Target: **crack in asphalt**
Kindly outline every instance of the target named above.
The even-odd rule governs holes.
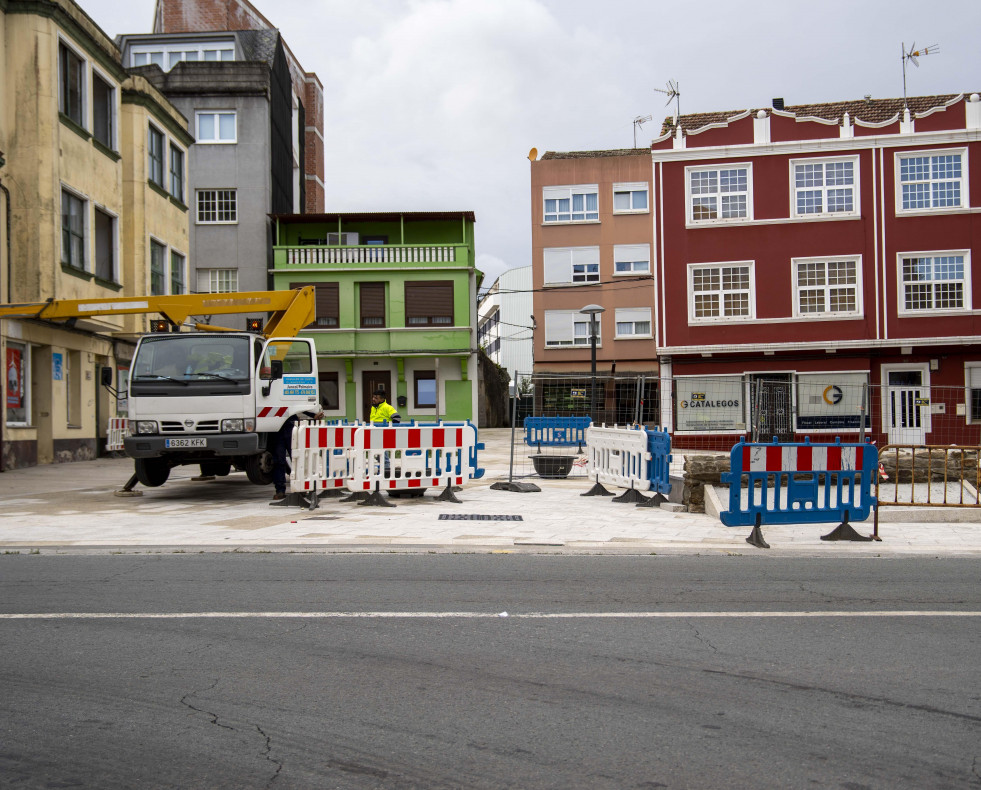
[[[188,702],[188,698],[201,693],[212,690],[216,687],[219,682],[217,677],[212,684],[208,687],[191,691],[182,697],[180,701],[184,706],[197,713],[201,713],[210,717],[212,725],[233,731],[237,731],[234,727],[218,722],[219,714],[204,710],[195,706]]]
[[[267,789],[272,786],[273,782],[277,779],[284,766],[282,762],[270,756],[271,752],[271,739],[257,723],[249,722],[254,726],[257,731],[265,740],[265,749],[259,755],[276,766],[274,773],[266,784]]]
[[[685,621],[696,639],[709,647],[712,651],[717,653],[718,650],[711,641],[703,637],[691,621]]]

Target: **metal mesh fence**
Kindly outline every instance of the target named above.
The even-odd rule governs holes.
[[[518,398],[511,404],[516,419],[515,476],[535,476],[534,455],[574,456],[570,476],[585,475],[584,456],[577,447],[529,447],[524,443],[523,420],[525,416],[591,417],[594,424],[620,425],[637,424],[668,429],[677,466],[683,454],[728,452],[740,438],[756,441],[827,442],[840,438],[845,444],[868,440],[879,445],[948,445],[975,446],[981,444],[981,388],[924,386],[917,383],[882,385],[863,383],[864,374],[805,374],[658,377],[638,375],[591,375],[519,374],[517,380]]]

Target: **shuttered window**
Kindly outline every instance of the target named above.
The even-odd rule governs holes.
[[[410,327],[421,326],[452,326],[454,322],[453,297],[453,281],[423,281],[421,282],[406,282],[405,290],[406,325]]]
[[[316,320],[306,328],[337,328],[339,324],[339,284],[335,283],[291,282],[289,286],[291,290],[311,285],[315,287],[315,302]]]
[[[364,282],[359,284],[360,300],[360,326],[364,328],[381,328],[386,326],[385,317],[385,283]]]

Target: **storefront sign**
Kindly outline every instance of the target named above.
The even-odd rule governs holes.
[[[798,431],[819,430],[858,429],[861,425],[863,397],[867,397],[868,374],[863,372],[851,373],[798,373],[798,406],[797,427]],[[871,425],[869,404],[865,403],[865,418],[866,428]]]
[[[680,377],[675,380],[675,389],[678,399],[678,407],[676,411],[676,431],[718,431],[741,432],[746,430],[745,410],[743,400],[743,382],[740,376],[718,377]]]
[[[53,380],[58,381],[63,380],[63,355],[60,353],[52,353],[52,366]]]

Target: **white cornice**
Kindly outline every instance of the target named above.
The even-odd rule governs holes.
[[[900,337],[883,340],[870,339],[835,341],[821,341],[794,343],[721,344],[715,345],[665,346],[658,349],[658,356],[718,354],[735,354],[768,352],[783,352],[855,350],[927,346],[962,346],[981,345],[981,336],[949,336],[914,338]]]

